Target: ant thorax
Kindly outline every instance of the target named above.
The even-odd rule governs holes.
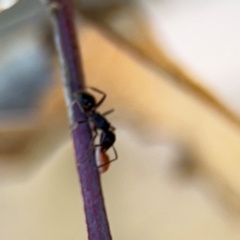
[[[99,129],[105,131],[106,131],[110,128],[110,124],[101,114],[94,112],[93,112],[88,116],[90,117],[90,121],[95,125],[92,126],[96,129]]]

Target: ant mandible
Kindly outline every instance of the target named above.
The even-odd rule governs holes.
[[[92,141],[93,143],[97,135],[97,131],[101,129],[100,142],[98,145],[94,145],[95,148],[98,147],[98,151],[96,151],[97,155],[97,160],[100,164],[98,166],[101,172],[105,172],[109,168],[105,166],[111,162],[117,160],[118,157],[117,152],[113,145],[116,139],[116,136],[114,132],[115,128],[106,120],[105,116],[115,111],[112,109],[102,114],[95,111],[104,101],[106,97],[105,93],[93,87],[87,87],[91,90],[103,95],[99,102],[97,103],[93,95],[85,91],[80,91],[75,94],[75,101],[78,105],[81,110],[86,113],[88,118],[87,120],[80,121],[76,122],[79,124],[87,122],[91,123],[91,127],[95,134]],[[112,147],[115,155],[114,159],[110,160],[106,154],[106,151]],[[83,162],[87,160],[92,150],[90,147],[90,151],[87,157]]]

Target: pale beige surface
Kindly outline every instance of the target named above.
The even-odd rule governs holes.
[[[233,224],[232,219],[221,211],[214,201],[210,201],[203,193],[203,189],[195,182],[189,183],[178,182],[166,174],[166,166],[167,154],[163,147],[151,146],[146,146],[138,140],[126,129],[120,127],[118,131],[119,140],[117,146],[121,159],[113,165],[108,173],[102,176],[106,202],[114,239],[140,240],[149,239],[153,240],[166,239],[239,239],[238,226]],[[22,185],[1,188],[1,195],[0,204],[2,213],[0,217],[1,227],[1,239],[50,239],[86,239],[83,215],[77,177],[75,170],[71,143],[68,143],[55,153],[48,164],[36,174],[33,180]]]
[[[108,93],[108,98],[101,111],[114,107],[117,111],[109,118],[117,129],[117,146],[119,159],[102,178],[108,213],[114,239],[134,240],[183,239],[213,239],[240,239],[239,222],[226,210],[226,206],[234,206],[228,197],[223,184],[229,184],[236,194],[240,191],[239,166],[239,130],[208,108],[162,80],[156,73],[147,70],[101,36],[94,29],[86,28],[81,33],[81,40],[86,76],[88,84],[99,88]],[[68,137],[68,128],[61,94],[56,90],[53,103],[47,97],[43,113],[47,120],[39,129],[29,147],[22,156],[22,161],[12,173],[9,169],[9,175],[3,175],[6,182],[0,186],[0,240],[7,240],[45,240],[86,239],[86,235],[79,187],[73,159],[72,145]],[[179,175],[178,165],[185,158],[199,163],[199,175],[183,180]],[[18,171],[23,181],[7,182]],[[61,145],[58,150],[50,151],[57,145]],[[46,164],[39,168],[42,162]],[[223,199],[225,204],[220,204]]]

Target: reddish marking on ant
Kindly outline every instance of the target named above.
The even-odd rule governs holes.
[[[107,156],[106,152],[101,149],[101,147],[96,147],[95,150],[96,157],[96,161],[98,169],[99,172],[102,173],[106,172],[108,169],[110,165],[110,161],[111,162],[108,155]]]

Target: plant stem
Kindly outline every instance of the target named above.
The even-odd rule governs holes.
[[[61,65],[62,79],[70,124],[71,126],[75,123],[76,119],[85,119],[88,117],[76,106],[78,105],[73,106],[73,93],[84,90],[85,87],[83,74],[75,30],[74,19],[73,4],[71,0],[41,0],[46,4],[50,11],[54,29],[55,41]],[[76,162],[78,172],[81,185],[88,232],[88,240],[112,240],[107,217],[105,209],[99,174],[95,161],[95,154],[92,152],[90,159],[81,164],[86,159],[89,149],[92,145],[92,138],[89,124],[79,124],[78,127],[72,130],[72,136],[75,148]]]

